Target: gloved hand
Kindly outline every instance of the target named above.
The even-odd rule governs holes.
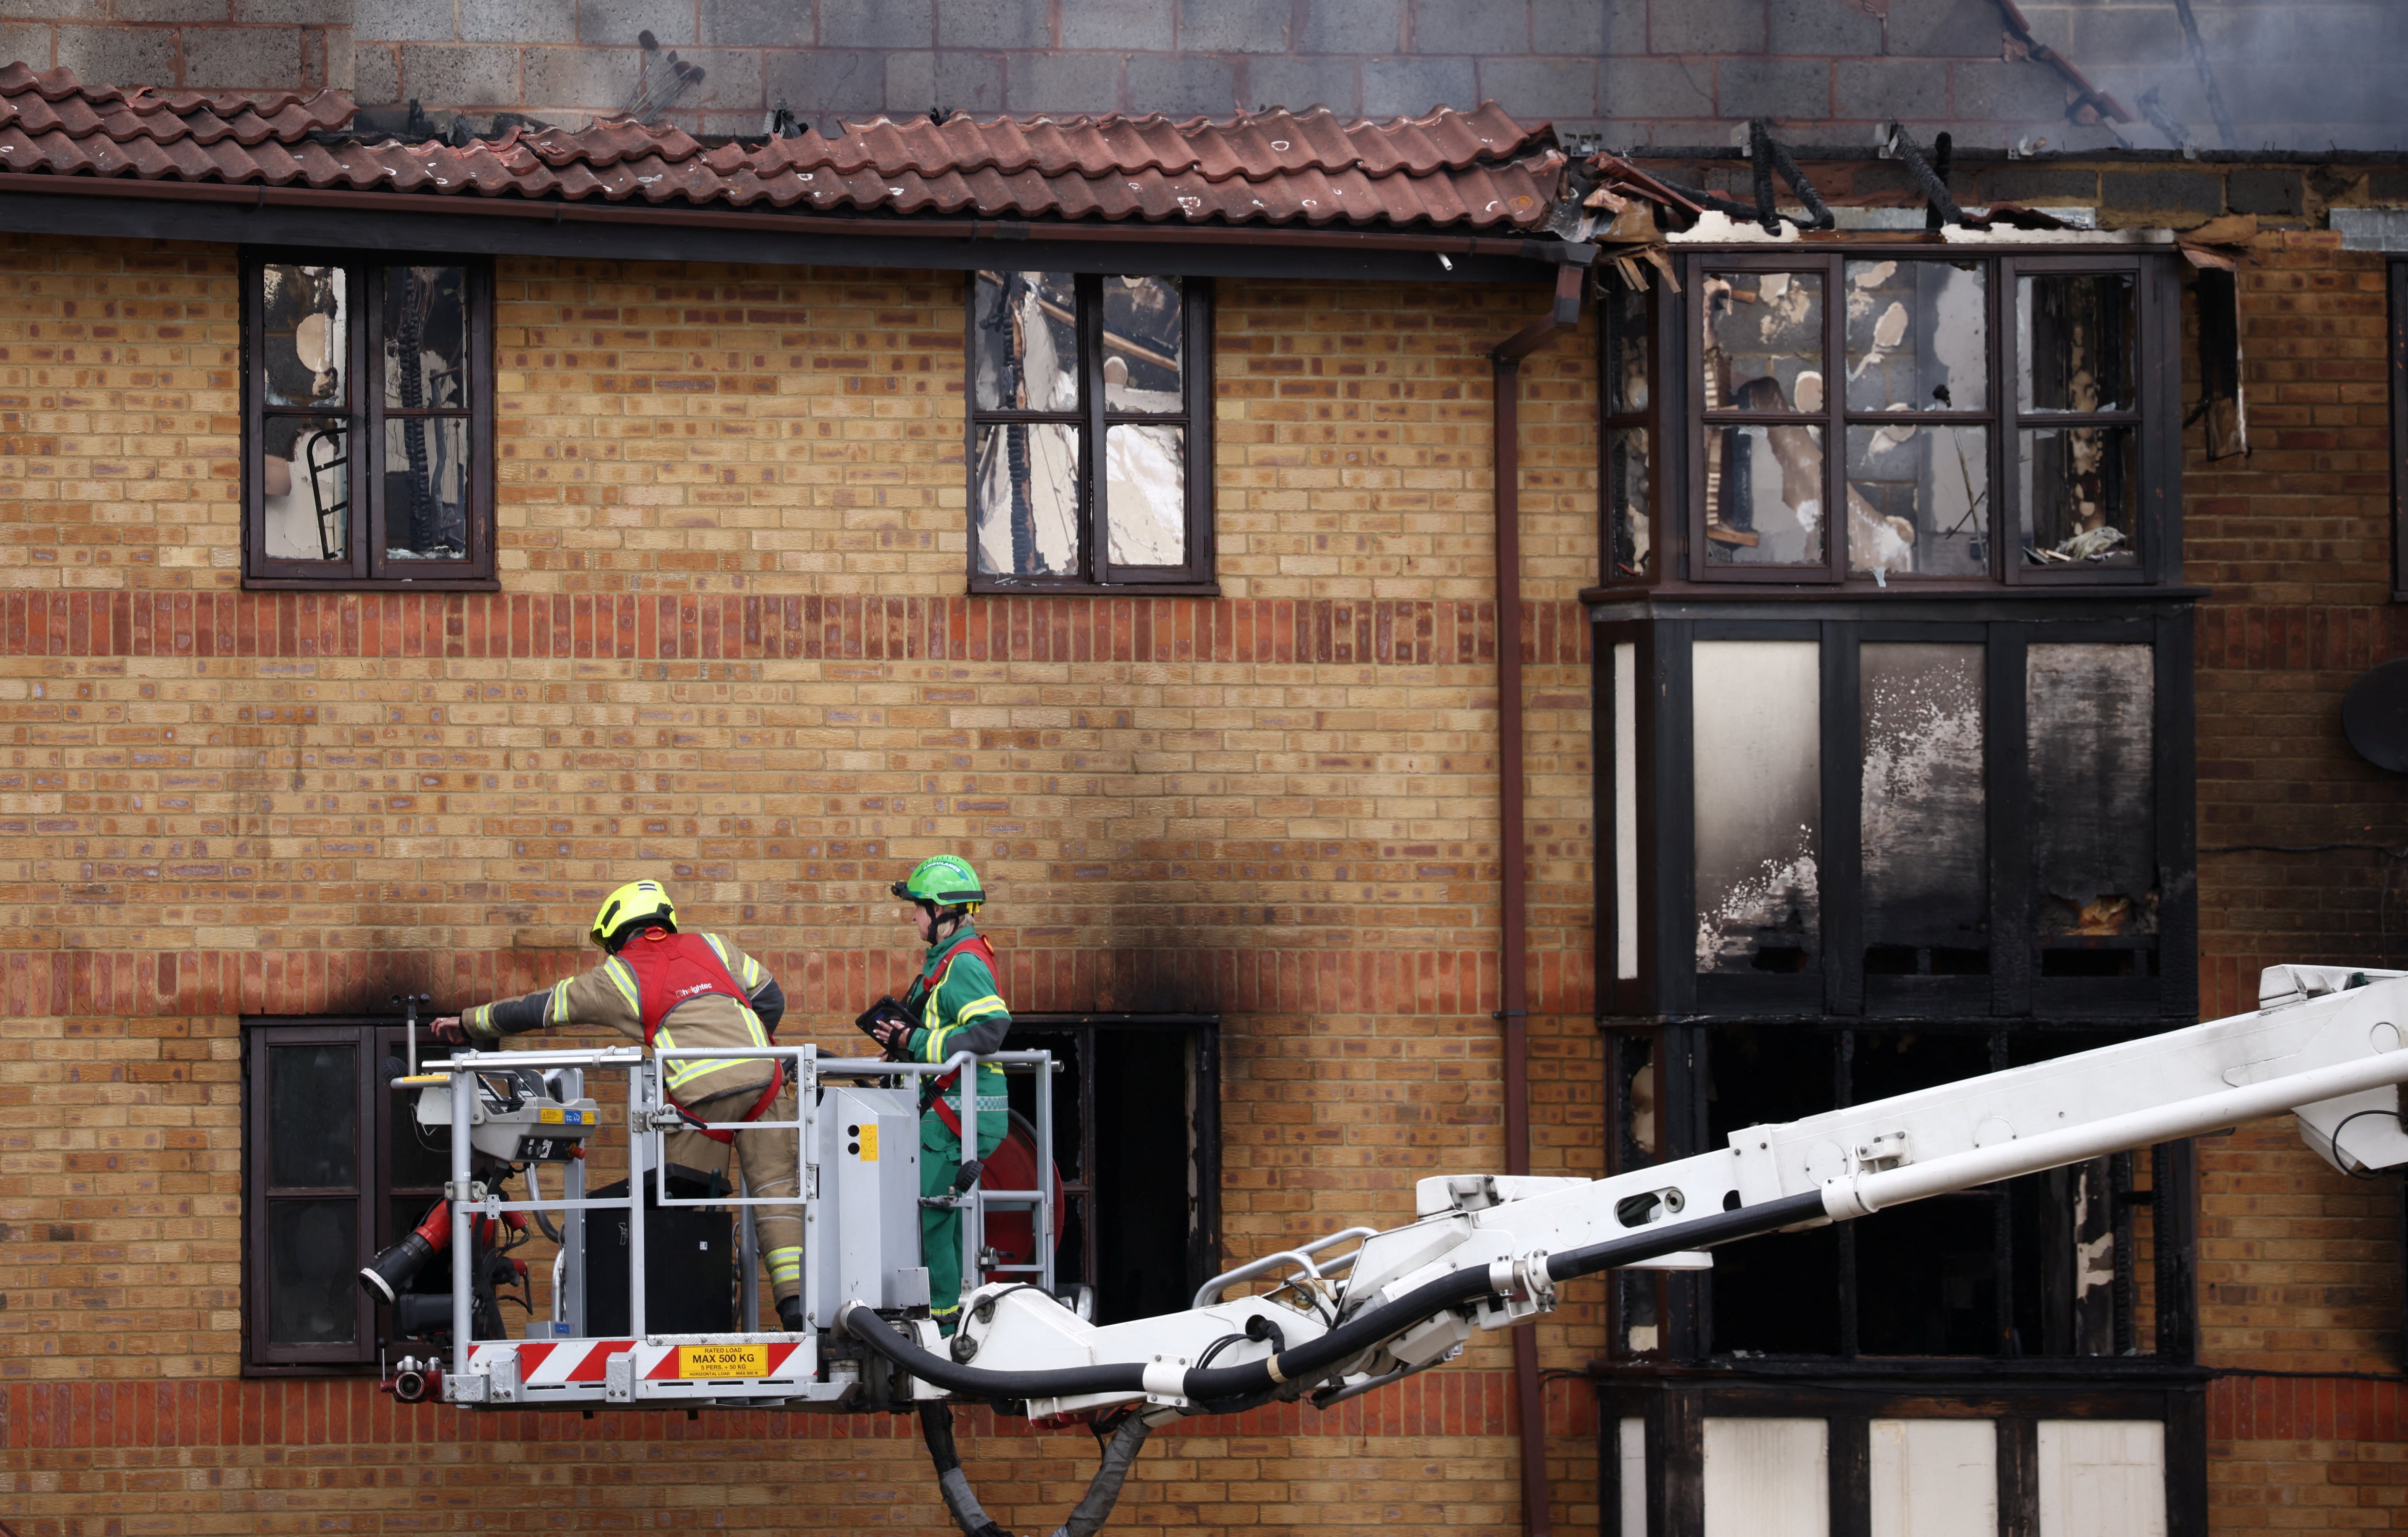
[[[459,1016],[442,1016],[429,1022],[428,1028],[432,1038],[437,1043],[459,1046],[470,1044],[470,1035]]]
[[[907,1051],[909,1037],[913,1026],[910,1016],[897,1000],[888,997],[882,998],[856,1019],[856,1027],[877,1043],[888,1057],[899,1060]]]

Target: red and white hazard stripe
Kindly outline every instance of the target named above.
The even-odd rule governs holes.
[[[597,1340],[551,1343],[529,1342],[517,1344],[521,1384],[527,1386],[572,1383],[604,1382],[609,1357],[633,1350],[634,1340]]]

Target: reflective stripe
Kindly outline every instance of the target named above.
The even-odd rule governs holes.
[[[769,1249],[767,1253],[766,1261],[773,1283],[798,1280],[803,1250],[798,1246]]]
[[[568,998],[569,980],[565,980],[556,984],[551,991],[549,1013],[551,1023],[563,1024],[569,1022],[570,1009]]]
[[[965,1004],[956,1012],[956,1026],[966,1024],[976,1018],[996,1013],[1009,1013],[1008,1007],[999,997],[990,994]]]
[[[725,1069],[739,1068],[762,1059],[741,1059],[680,1058],[675,1060],[666,1080],[668,1087],[676,1089],[699,1077]],[[746,1026],[749,1044],[758,1047],[770,1044],[757,1016],[750,1008],[739,1005]],[[676,1050],[676,1041],[665,1023],[654,1034],[655,1049]]]
[[[625,962],[614,955],[606,960],[603,969],[605,974],[633,1011],[640,1017],[641,1011],[637,982],[632,970]]]

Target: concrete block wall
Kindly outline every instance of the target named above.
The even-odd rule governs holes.
[[[40,69],[67,65],[87,82],[212,91],[266,92],[351,88],[353,77],[353,0],[0,0],[0,63],[22,60]]]
[[[236,265],[230,249],[7,237],[0,251],[0,914],[18,936],[0,961],[0,1515],[22,1537],[138,1525],[238,1533],[336,1517],[373,1532],[467,1518],[666,1521],[706,1509],[728,1530],[945,1530],[918,1448],[893,1428],[717,1415],[464,1422],[439,1408],[403,1417],[362,1383],[240,1380],[239,1015],[373,1010],[402,983],[455,1004],[531,988],[586,962],[575,941],[603,891],[638,873],[663,873],[696,923],[731,933],[785,981],[795,1022],[831,1051],[856,1051],[849,1019],[913,963],[882,885],[924,853],[968,852],[989,881],[1006,997],[1020,1009],[1208,1009],[1225,1014],[1224,1244],[1237,1257],[1352,1223],[1403,1220],[1421,1174],[1500,1167],[1493,559],[1487,349],[1541,305],[1538,292],[1224,282],[1216,365],[1221,599],[967,599],[959,277],[504,261],[498,275],[499,595],[246,594],[238,589]],[[1525,365],[1526,724],[1530,791],[1537,1169],[1600,1169],[1587,923],[1586,629],[1574,596],[1595,566],[1594,350],[1585,330]],[[1132,1530],[1519,1529],[1507,1350],[1487,1338],[1412,1394],[1186,1427],[1153,1448],[1124,1506]],[[969,1466],[1015,1530],[1050,1530],[1076,1494],[1087,1442],[972,1422]],[[1548,1386],[1557,1519],[1593,1521],[1595,1460],[1585,1388]],[[1545,1364],[1572,1369],[1598,1352],[1601,1286],[1584,1283],[1540,1335]]]

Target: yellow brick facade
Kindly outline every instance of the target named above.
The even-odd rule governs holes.
[[[502,259],[495,270],[498,596],[277,595],[240,591],[237,273],[231,248],[7,237],[0,265],[0,915],[14,931],[0,977],[0,1381],[17,1531],[301,1530],[339,1513],[357,1530],[401,1530],[571,1508],[646,1523],[705,1511],[728,1530],[947,1530],[915,1443],[886,1427],[733,1415],[484,1418],[394,1410],[357,1383],[239,1381],[239,1014],[379,1011],[397,982],[457,1005],[557,975],[602,892],[643,873],[779,970],[811,1039],[852,1053],[851,1015],[911,965],[885,883],[925,853],[964,852],[986,875],[1010,998],[1022,1009],[1183,1007],[1224,1014],[1224,1252],[1409,1214],[1414,1178],[1503,1164],[1496,982],[1498,869],[1489,348],[1541,307],[1539,291],[1224,280],[1216,296],[1217,600],[967,598],[959,276]],[[1575,594],[1595,570],[1594,346],[1584,329],[1523,369],[1535,1168],[1597,1172],[1598,1054],[1589,1018],[1587,665]],[[1193,1426],[1157,1440],[1123,1507],[1137,1530],[1518,1529],[1506,1352],[1488,1339],[1411,1397]],[[979,1419],[965,1449],[991,1505],[1024,1529],[1057,1522],[1085,1475],[1084,1436],[1030,1438]],[[1594,1519],[1586,1387],[1549,1385],[1557,1515]],[[1541,1331],[1544,1365],[1577,1368],[1601,1346],[1592,1282]]]

